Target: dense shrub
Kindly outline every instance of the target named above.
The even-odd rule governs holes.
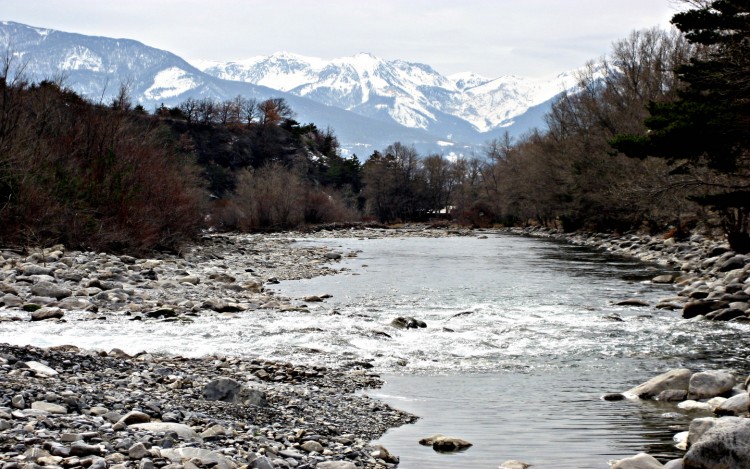
[[[205,193],[201,190],[197,169],[190,156],[179,151],[166,128],[157,120],[138,112],[92,105],[75,94],[51,82],[29,85],[20,80],[1,80],[0,85],[0,190],[3,200],[0,210],[0,244],[33,244],[60,243],[77,248],[140,251],[157,248],[177,249],[182,242],[192,237],[200,227]]]

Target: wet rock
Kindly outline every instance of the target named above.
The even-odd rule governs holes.
[[[683,309],[682,317],[685,319],[690,319],[702,315],[704,316],[709,313],[727,307],[729,303],[725,301],[717,300],[700,300],[702,301],[697,301],[686,303]]]
[[[608,401],[617,401],[624,400],[626,397],[621,393],[607,393],[609,394],[604,394],[602,397],[603,400]]]
[[[750,447],[747,443],[750,439],[750,419],[731,417],[717,418],[713,423],[689,448],[683,459],[685,468],[743,468],[750,467]],[[691,422],[691,439],[693,426]]]
[[[653,378],[627,391],[627,393],[634,395],[642,399],[650,399],[658,395],[663,391],[668,390],[688,390],[690,379],[693,374],[691,370],[682,368],[684,369],[674,369]]]
[[[609,469],[662,469],[663,465],[655,458],[645,453],[639,453],[638,455],[628,458],[620,460],[611,465]]]
[[[379,459],[387,463],[397,464],[400,462],[400,458],[398,456],[394,455],[384,447],[381,445],[375,445],[374,448],[376,450],[371,453],[371,456],[376,459]]]
[[[425,328],[426,324],[424,321],[418,320],[412,317],[398,317],[391,321],[391,326],[401,329],[410,329]]]
[[[743,318],[747,316],[745,310],[734,308],[725,308],[707,314],[705,318],[716,321],[728,321],[739,318]]]
[[[19,307],[23,305],[23,300],[15,294],[8,293],[1,297],[0,298],[0,304],[11,308],[15,308]]]
[[[746,391],[729,398],[714,409],[714,413],[721,416],[728,415],[735,415],[746,414],[748,411],[748,407],[750,404],[750,400]]]
[[[652,283],[659,284],[668,284],[673,283],[674,279],[674,276],[670,274],[663,274],[665,275],[660,275],[655,277],[652,279]]]
[[[64,312],[58,308],[42,307],[30,313],[30,321],[40,321],[52,319],[59,319],[64,316]]]
[[[664,402],[678,402],[683,401],[687,399],[688,394],[687,390],[681,389],[667,389],[662,391],[656,396],[656,400]]]
[[[688,399],[704,399],[713,397],[723,395],[731,391],[735,383],[735,377],[726,371],[706,371],[693,374],[689,380]]]
[[[647,307],[651,305],[646,301],[635,298],[630,298],[632,299],[627,299],[616,303],[616,305],[621,306],[628,306],[643,307]]]
[[[144,315],[149,318],[173,318],[178,317],[179,313],[173,309],[167,308],[160,308],[155,310],[145,312]]]
[[[439,434],[424,438],[419,441],[419,445],[432,446],[433,450],[440,452],[453,452],[465,450],[472,446],[472,443],[462,439],[458,438],[445,436]]]
[[[509,460],[500,464],[499,469],[526,469],[532,466],[531,465],[517,460]]]
[[[87,299],[75,297],[68,297],[57,303],[57,307],[64,310],[95,311],[99,310],[97,306]]]
[[[227,302],[223,300],[217,299],[210,299],[203,303],[202,307],[208,309],[214,310],[214,311],[222,313],[233,312],[240,312],[244,310],[244,308],[238,304],[234,303]]]

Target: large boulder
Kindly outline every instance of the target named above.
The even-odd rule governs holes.
[[[714,311],[726,308],[729,303],[721,300],[699,300],[686,303],[683,308],[682,317],[685,319],[691,319],[702,315],[706,315]]]
[[[746,265],[748,261],[748,257],[744,255],[738,254],[726,260],[718,267],[717,272],[726,272],[737,269],[742,269]]]
[[[41,281],[32,286],[30,290],[33,295],[44,297],[55,298],[58,300],[71,296],[72,292],[71,290],[51,282],[45,281]]]
[[[738,415],[747,413],[750,402],[750,397],[747,392],[744,392],[733,396],[722,403],[714,410],[715,414],[720,415]]]
[[[638,455],[620,460],[611,465],[609,469],[662,469],[663,465],[655,458],[645,453],[639,453]]]
[[[219,378],[208,383],[203,390],[203,395],[206,400],[215,400],[241,405],[252,405],[262,407],[267,406],[265,393],[261,391],[247,388],[237,381],[230,378]]]
[[[681,390],[688,390],[690,378],[693,374],[691,370],[684,368],[671,370],[655,377],[627,391],[627,394],[631,394],[643,399],[649,399],[659,395],[663,391],[670,389]]]
[[[717,419],[712,426],[706,431],[699,438],[688,450],[683,459],[684,469],[744,469],[750,467],[750,419],[731,417]]]
[[[432,446],[433,450],[440,452],[456,452],[465,450],[472,446],[472,443],[462,439],[458,438],[445,436],[439,434],[424,438],[419,441],[420,444],[426,446]]]
[[[690,378],[688,389],[688,399],[698,400],[699,399],[706,399],[725,394],[731,391],[735,383],[735,377],[726,371],[706,371],[693,374]]]
[[[401,317],[401,316],[392,320],[391,325],[396,328],[403,329],[410,329],[425,328],[427,324],[423,321],[419,320],[412,317]]]

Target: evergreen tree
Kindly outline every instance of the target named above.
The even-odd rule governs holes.
[[[675,71],[685,85],[675,101],[649,104],[650,116],[644,121],[649,132],[645,135],[620,135],[611,142],[614,148],[630,156],[642,158],[649,156],[664,158],[675,165],[674,173],[683,175],[681,181],[700,189],[690,198],[703,205],[713,207],[721,216],[731,247],[738,252],[750,252],[750,236],[748,232],[750,209],[750,3],[746,0],[718,0],[698,4],[690,2],[698,7],[676,14],[671,21],[700,50],[689,62]]]

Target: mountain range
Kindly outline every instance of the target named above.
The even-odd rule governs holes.
[[[301,123],[313,122],[319,127],[333,129],[346,153],[368,154],[396,141],[414,145],[422,152],[470,153],[488,141],[507,132],[515,137],[534,127],[544,127],[543,116],[559,93],[571,89],[575,82],[572,73],[564,73],[550,80],[538,80],[508,76],[492,79],[469,73],[443,76],[428,65],[397,60],[386,60],[366,53],[330,60],[301,56],[285,52],[233,62],[187,61],[169,52],[151,47],[134,40],[80,35],[5,21],[0,23],[0,54],[12,58],[29,80],[62,79],[66,86],[94,101],[109,102],[125,82],[134,101],[151,110],[161,105],[175,106],[189,97],[225,100],[239,95],[260,100],[275,97],[286,98]]]

